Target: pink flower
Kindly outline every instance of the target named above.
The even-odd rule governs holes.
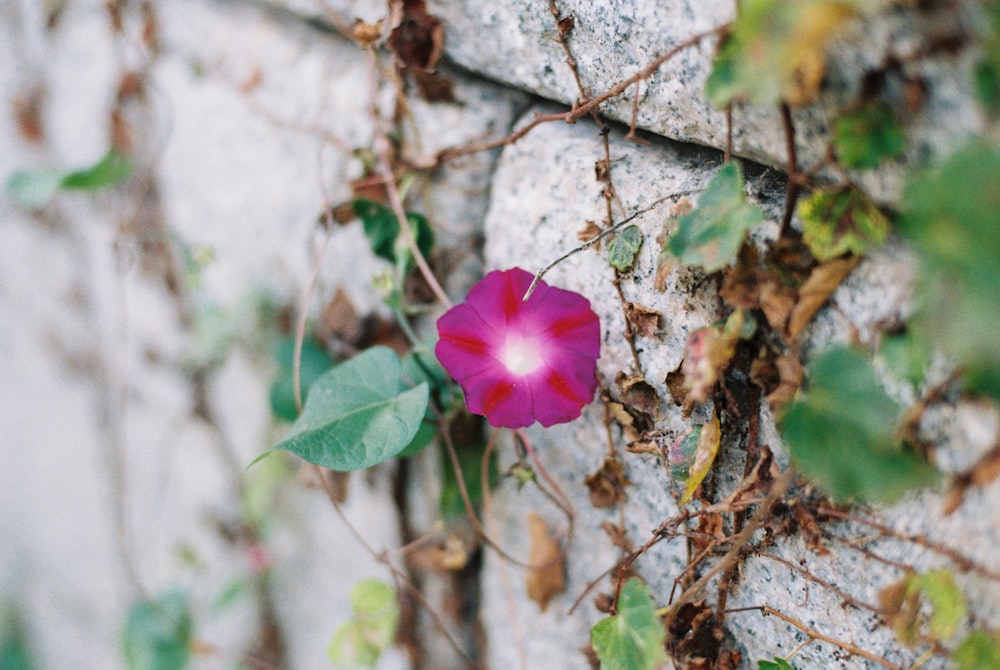
[[[537,420],[544,426],[567,422],[579,417],[583,406],[592,400],[597,384],[595,368],[600,348],[600,324],[587,299],[576,293],[539,283],[528,301],[521,301],[534,276],[519,267],[508,270],[491,272],[471,289],[465,302],[452,308],[437,321],[440,338],[434,351],[442,365],[463,389],[469,411],[486,416],[493,426],[515,428],[526,426]]]

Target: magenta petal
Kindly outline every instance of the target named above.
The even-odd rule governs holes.
[[[460,304],[450,310],[438,320],[439,340],[435,348],[437,358],[453,378],[461,384],[467,378],[483,371],[484,366],[497,367],[497,374],[502,373],[502,365],[492,356],[498,344],[493,341],[496,335],[492,328],[467,304]]]
[[[486,416],[493,426],[517,428],[529,425],[536,420],[546,426],[573,420],[592,399],[597,386],[596,363],[600,349],[600,324],[587,299],[578,294],[539,282],[529,301],[521,300],[534,276],[518,267],[509,270],[490,272],[470,290],[466,302],[451,309],[438,320],[439,340],[435,350],[441,364],[463,388],[469,410]]]

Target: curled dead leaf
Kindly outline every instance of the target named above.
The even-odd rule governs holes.
[[[660,330],[659,325],[661,314],[658,312],[634,302],[627,302],[624,307],[625,315],[629,322],[634,333],[640,336],[650,338],[655,337]]]
[[[577,234],[577,239],[583,243],[589,242],[601,234],[602,230],[593,220],[586,220],[583,227]],[[600,250],[600,240],[592,247],[596,250]]]
[[[381,19],[372,24],[367,23],[360,19],[356,19],[351,31],[351,38],[360,46],[365,49],[373,47],[379,40],[382,32],[383,20]]]
[[[626,407],[633,411],[634,416],[636,410],[654,419],[658,412],[660,399],[656,390],[643,377],[639,376],[626,378],[620,375],[616,382],[619,386],[622,400]]]
[[[588,475],[585,479],[585,483],[588,489],[590,502],[596,508],[605,508],[610,507],[624,500],[624,489],[629,483],[624,473],[624,469],[620,461],[615,458],[606,458],[598,470]]]
[[[429,71],[435,68],[443,53],[444,27],[440,20],[427,12],[425,0],[394,0],[391,4],[393,28],[387,43],[401,67]]]
[[[550,599],[565,591],[565,577],[564,556],[560,546],[552,537],[543,519],[530,511],[527,518],[530,542],[529,562],[533,566],[528,571],[525,579],[528,597],[539,605],[541,611],[545,611]]]
[[[859,260],[857,256],[850,256],[830,261],[814,268],[809,277],[799,290],[799,297],[788,318],[787,333],[790,340],[795,340],[815,314],[818,309],[826,302],[830,295],[856,266]]]

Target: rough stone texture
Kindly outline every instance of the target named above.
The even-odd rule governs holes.
[[[864,75],[892,61],[902,63],[900,73],[923,84],[924,98],[918,111],[904,119],[909,144],[904,162],[911,165],[947,152],[986,125],[974,101],[970,70],[978,54],[969,37],[977,33],[976,3],[965,2],[922,13],[873,3],[866,16],[850,21],[832,45],[822,95],[816,103],[793,111],[800,166],[809,165],[823,156],[830,121],[858,100]],[[475,0],[431,0],[427,10],[445,23],[445,55],[458,66],[569,106],[582,98],[559,42],[549,2],[526,0],[488,4]],[[692,36],[724,25],[734,20],[734,3],[727,0],[612,0],[604,3],[585,0],[556,0],[559,16],[573,18],[573,27],[566,37],[588,97],[598,96]],[[713,108],[702,93],[716,45],[714,36],[681,51],[639,86],[636,126],[667,137],[722,149],[726,144],[725,114]],[[778,109],[738,103],[733,112],[733,151],[738,155],[775,167],[787,166],[784,133]],[[322,6],[303,0],[266,0],[347,28],[356,17],[371,22],[386,15],[385,3],[375,0],[328,0]],[[877,171],[854,175],[879,200],[893,201],[899,197],[901,165],[890,162]],[[601,114],[628,124],[633,121],[634,86],[600,107]],[[906,108],[907,88],[892,77],[883,94],[894,109]],[[958,35],[960,47],[921,57],[935,45]]]
[[[515,568],[512,588],[504,584],[500,559],[492,554],[487,566],[484,615],[493,640],[523,640],[528,667],[576,668],[584,661],[565,652],[585,645],[591,624],[602,616],[592,606],[592,592],[571,618],[564,614],[577,596],[619,557],[601,522],[618,523],[617,509],[595,510],[588,501],[584,477],[598,469],[608,449],[600,405],[588,408],[581,420],[569,425],[528,431],[543,460],[569,495],[577,511],[575,533],[567,548],[568,590],[543,613],[526,596]],[[591,122],[542,126],[503,153],[494,182],[493,198],[486,224],[486,260],[489,268],[519,265],[535,272],[579,243],[575,237],[585,221],[603,218],[605,205],[592,166],[604,155],[598,130]],[[673,272],[662,294],[651,287],[656,258],[655,237],[674,194],[702,188],[720,162],[717,154],[656,139],[644,149],[622,141],[621,130],[611,133],[612,179],[627,214],[668,197],[661,208],[637,220],[646,238],[636,267],[621,283],[626,299],[663,312],[663,331],[654,339],[638,338],[637,348],[645,377],[665,399],[664,376],[681,362],[688,332],[716,321],[714,292],[689,271]],[[903,576],[900,570],[849,548],[833,546],[829,557],[813,552],[799,536],[778,541],[769,551],[840,589],[842,594],[819,586],[770,558],[747,559],[727,603],[730,609],[768,605],[829,635],[904,665],[915,661],[920,652],[903,649],[873,613],[842,606],[843,592],[877,606],[879,590]],[[857,338],[866,343],[908,309],[913,264],[906,252],[892,243],[870,255],[840,287],[806,333],[809,351]],[[924,534],[989,567],[1000,537],[1000,518],[994,512],[1000,484],[977,491],[953,516],[943,516],[941,496],[930,491],[896,506],[872,511],[882,523],[905,534]],[[601,317],[604,339],[599,367],[602,386],[609,386],[617,373],[634,369],[623,335],[624,323],[605,252],[587,250],[560,264],[547,275],[547,281],[587,295]],[[631,484],[622,511],[628,535],[634,546],[645,542],[659,522],[677,514],[676,497],[659,459],[619,452]],[[956,472],[989,449],[995,439],[997,416],[987,408],[963,405],[927,419],[937,434],[941,459]],[[786,655],[806,639],[805,634],[774,617],[746,612],[730,615],[727,625],[746,662]],[[552,526],[565,529],[566,522],[542,496],[510,489],[497,494],[497,512],[503,546],[517,557],[528,554],[524,519],[529,510],[544,514]],[[660,544],[635,566],[662,603],[668,600],[674,580],[686,562],[682,540]],[[1000,585],[979,575],[960,575],[978,626],[996,626]],[[883,539],[865,546],[885,560],[911,564],[919,571],[948,564],[943,558],[907,542]],[[852,668],[879,667],[858,657],[847,657],[830,646],[814,642],[795,655],[796,668]],[[751,191],[771,217],[757,233],[763,239],[774,236],[783,190],[771,178],[750,175]],[[725,491],[743,472],[740,443],[725,445],[717,479]],[[670,438],[688,424],[670,402],[662,403],[657,427]],[[489,654],[493,667],[518,667],[519,647],[493,643]],[[769,412],[763,411],[761,439],[785,458]],[[833,528],[842,537],[862,537],[868,530],[843,522]],[[603,578],[594,591],[610,591],[611,583]],[[924,667],[947,667],[936,659]]]
[[[19,609],[40,667],[122,667],[120,634],[127,608],[140,594],[128,571],[151,593],[178,585],[191,593],[199,641],[214,648],[197,659],[196,668],[230,667],[257,642],[260,602],[247,591],[222,611],[214,604],[226,587],[250,575],[251,548],[225,541],[219,529],[241,520],[240,481],[262,476],[244,467],[285,430],[271,421],[266,394],[274,369],[266,343],[276,324],[262,326],[257,312],[262,300],[297,305],[323,242],[317,220],[325,202],[350,198],[347,180],[360,174],[360,162],[348,150],[371,145],[372,123],[367,101],[373,80],[364,56],[354,45],[285,15],[242,4],[181,0],[157,5],[162,51],[148,73],[148,103],[129,108],[139,147],[141,176],[106,194],[63,196],[37,216],[22,212],[5,195],[0,200],[0,337],[2,469],[0,481],[0,598]],[[42,145],[27,144],[10,117],[0,127],[0,175],[4,181],[15,169],[88,165],[108,149],[108,115],[121,71],[144,62],[136,17],[126,13],[128,38],[115,43],[103,3],[68,3],[53,31],[44,31],[41,4],[26,2],[0,5],[0,84],[5,108],[34,88],[44,91]],[[264,548],[273,567],[268,590],[286,646],[286,668],[325,668],[329,636],[349,615],[349,588],[364,576],[390,577],[350,536],[320,491],[285,477],[267,520]],[[477,238],[495,155],[480,153],[420,184],[453,270],[458,294],[480,270],[469,240]],[[413,104],[411,118],[425,148],[508,132],[522,96],[456,75],[456,105]],[[373,257],[358,224],[336,229],[325,253],[312,304],[320,306],[342,287],[360,314],[385,311],[371,279],[385,267]],[[393,498],[394,467],[352,477],[345,512],[376,550],[400,546],[398,509]],[[194,282],[166,288],[165,278],[184,250],[211,255]],[[403,651],[392,650],[379,668],[409,667]],[[119,551],[119,526],[132,558],[126,562]],[[202,382],[191,376],[195,365],[206,365]],[[323,141],[324,135],[340,139],[347,151]],[[151,244],[165,235],[173,245]]]

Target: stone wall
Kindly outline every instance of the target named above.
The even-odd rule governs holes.
[[[385,52],[377,59],[346,37],[356,17],[372,23],[387,14],[383,2],[276,0],[262,4],[187,0],[122,4],[119,30],[104,3],[77,0],[49,5],[16,0],[0,5],[0,85],[9,114],[0,128],[0,172],[93,164],[113,142],[126,142],[138,166],[125,184],[94,194],[65,193],[36,213],[0,198],[0,407],[3,463],[0,484],[0,598],[18,612],[39,667],[122,667],[121,632],[129,606],[143,596],[178,587],[190,594],[199,646],[191,667],[330,668],[325,647],[337,625],[350,616],[349,588],[364,576],[392,579],[338,516],[308,468],[274,458],[245,468],[286,429],[271,418],[266,394],[276,366],[268,349],[304,303],[315,323],[340,290],[361,316],[388,317],[373,278],[385,269],[355,223],[326,228],[323,211],[350,198],[377,138],[390,134],[412,165],[425,166],[442,150],[497,138],[582,99],[547,3],[432,1],[427,10],[443,22],[445,58],[439,69],[453,84],[454,102],[425,102],[411,83],[405,106],[396,107],[401,85]],[[671,204],[703,189],[724,159],[727,121],[701,93],[716,43],[708,36],[597,109],[610,128],[582,118],[538,125],[514,144],[464,155],[419,173],[409,204],[428,215],[439,237],[435,265],[456,301],[485,269],[519,266],[535,272],[578,244],[583,222],[608,218],[603,184],[594,174],[608,141],[616,203],[612,219],[649,207],[635,222],[646,237],[634,268],[616,280],[604,247],[580,252],[553,268],[546,280],[586,295],[602,321],[601,385],[612,390],[619,372],[640,373],[660,396],[655,431],[673,437],[711,410],[687,416],[671,402],[665,379],[682,362],[689,333],[720,318],[716,284],[695,272],[676,271],[656,290],[657,238]],[[407,569],[449,631],[480,668],[580,668],[592,624],[603,616],[593,599],[612,590],[622,552],[606,529],[617,525],[636,548],[680,508],[660,458],[623,451],[627,438],[596,401],[578,422],[526,432],[576,511],[571,535],[564,515],[535,489],[503,479],[492,500],[497,542],[515,558],[529,556],[528,513],[539,514],[565,545],[567,584],[543,611],[524,592],[524,571],[476,544],[472,530],[453,520],[438,531],[439,450],[349,476],[343,510],[369,546]],[[742,563],[728,590],[728,609],[770,606],[813,630],[907,668],[925,649],[905,647],[874,612],[845,604],[845,596],[877,605],[880,591],[902,575],[899,566],[952,569],[970,604],[963,628],[1000,628],[1000,590],[994,560],[1000,543],[999,484],[972,488],[958,510],[946,516],[942,488],[913,495],[898,505],[856,511],[897,532],[862,543],[863,525],[830,522],[845,542],[818,549],[809,533],[790,533]],[[920,12],[889,6],[871,22],[852,24],[835,45],[820,102],[793,112],[800,166],[823,156],[830,119],[856,95],[862,74],[894,57],[924,88],[924,105],[907,122],[907,154],[878,171],[856,176],[875,200],[894,203],[907,167],[948,151],[984,127],[968,74],[977,51],[968,46],[909,60],[936,36],[975,31],[975,12],[964,5]],[[733,20],[733,2],[556,2],[573,26],[566,36],[586,97],[600,95],[687,39]],[[867,254],[802,336],[806,356],[832,343],[871,343],[912,309],[914,258],[899,240]],[[753,235],[762,247],[777,238],[786,189],[785,129],[778,109],[739,104],[733,112],[731,150],[744,158],[749,197],[769,218]],[[933,407],[924,423],[945,473],[963,472],[996,445],[998,417],[992,407],[958,400]],[[727,615],[725,648],[742,652],[742,668],[793,652],[809,636],[778,617],[746,611]],[[378,668],[465,668],[428,613],[417,609],[408,638],[381,658]],[[677,538],[654,545],[633,567],[663,605],[691,557],[688,541]],[[422,534],[458,537],[473,559],[459,574],[441,573],[392,552]],[[630,483],[618,505],[594,508],[585,481],[613,452]],[[795,668],[868,668],[879,664],[817,640],[794,656]],[[721,494],[743,477],[747,435],[726,438],[714,481]],[[662,313],[660,331],[628,345],[622,299]],[[759,411],[759,440],[788,462],[766,403]],[[501,471],[515,462],[511,443],[499,440]],[[901,105],[907,91],[893,88],[886,94]],[[938,656],[921,667],[948,667]],[[642,142],[626,139],[633,123]]]

